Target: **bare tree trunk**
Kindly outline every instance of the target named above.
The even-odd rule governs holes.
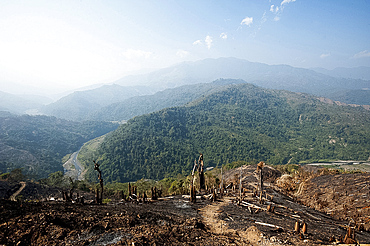
[[[195,159],[194,164],[194,165],[192,173],[192,178],[190,186],[190,202],[191,202],[195,203],[196,201],[196,193],[194,183],[195,176],[194,178],[196,167],[197,167],[197,163]]]
[[[201,152],[199,158],[198,162],[199,174],[200,186],[200,190],[204,190],[206,189],[205,185],[204,168],[203,155]]]
[[[100,169],[99,168],[100,164],[98,164],[98,163],[94,161],[96,160],[93,161],[95,165],[94,164],[94,169],[98,171],[98,178],[100,182],[100,188],[101,186],[100,194],[100,198],[98,192],[98,191],[97,189],[97,194],[96,199],[98,204],[102,204],[103,196],[103,184],[102,173]]]

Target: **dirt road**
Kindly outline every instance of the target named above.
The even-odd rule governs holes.
[[[21,193],[19,192],[23,192],[22,191],[26,186],[26,182],[20,182],[21,186],[10,198],[11,201],[16,201],[16,197]]]

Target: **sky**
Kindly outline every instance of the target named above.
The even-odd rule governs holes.
[[[269,64],[285,64],[302,68],[320,67],[331,69],[342,67],[370,66],[370,1],[366,0],[191,0],[182,1],[178,0],[136,0],[132,1],[110,0],[0,0],[0,91],[5,91],[4,85],[14,83],[26,88],[36,87],[53,90],[68,90],[100,83],[109,83],[127,75],[158,69],[186,61],[194,61],[207,58],[234,57]]]

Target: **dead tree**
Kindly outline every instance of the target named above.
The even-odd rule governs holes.
[[[200,182],[200,190],[205,190],[206,188],[205,183],[204,168],[203,155],[202,153],[198,153],[200,154],[198,161],[199,180]]]
[[[151,188],[152,200],[158,200],[157,190],[156,187],[153,187]]]
[[[197,165],[196,159],[194,162],[194,166],[192,172],[192,177],[190,185],[190,202],[191,202],[195,203],[196,201],[196,197],[195,184],[194,186],[195,180],[195,172]]]
[[[70,177],[69,176],[70,184],[71,184],[71,188],[69,192],[69,197],[72,202],[73,199],[73,192],[77,185],[77,182],[73,181],[74,180]]]
[[[242,199],[242,165],[240,168],[239,183],[239,196],[241,202]]]
[[[94,164],[94,169],[98,171],[98,178],[100,182],[100,186],[101,188],[100,192],[100,196],[99,198],[99,193],[97,189],[96,198],[96,203],[101,204],[102,204],[103,196],[103,184],[102,173],[99,167],[101,165],[99,164],[94,160],[94,161],[93,161],[95,165]]]
[[[257,165],[257,172],[259,172],[259,186],[260,192],[263,192],[263,167],[265,163],[261,161],[261,163],[260,161]]]
[[[223,169],[221,164],[221,176],[220,191],[220,196],[222,197],[224,192],[224,188],[223,175]]]
[[[344,238],[343,243],[348,244],[356,244],[357,242],[355,238],[355,229],[350,227],[349,225],[347,229],[347,233]]]

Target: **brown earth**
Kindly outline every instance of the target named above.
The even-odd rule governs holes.
[[[346,234],[348,225],[354,227],[356,241],[362,244],[370,243],[369,222],[365,218],[370,218],[368,209],[362,207],[368,206],[369,196],[367,182],[369,174],[345,175],[341,174],[313,175],[300,176],[301,180],[295,177],[288,177],[282,188],[274,184],[281,174],[274,168],[264,167],[265,187],[262,203],[260,197],[256,196],[257,179],[256,166],[242,166],[243,200],[238,199],[239,191],[237,187],[228,189],[222,198],[219,196],[216,202],[211,202],[206,194],[194,204],[181,196],[170,197],[147,203],[116,201],[105,205],[68,203],[60,201],[36,202],[16,202],[4,199],[0,200],[0,245],[323,245],[339,242]],[[20,194],[24,198],[31,194],[34,199],[43,200],[39,197],[61,197],[61,193],[55,189],[39,186],[28,182]],[[225,184],[238,183],[240,168],[225,172]],[[0,181],[0,194],[13,195],[5,189],[11,189],[14,194],[22,185],[6,185]],[[295,232],[294,227],[297,221],[302,226],[304,222],[307,226],[307,233]],[[334,201],[346,204],[347,215],[343,217],[338,205],[334,205]],[[319,207],[320,201],[328,201],[328,206]],[[346,190],[347,196],[334,195]],[[356,227],[359,223],[360,219],[365,226],[361,228]],[[356,219],[355,223],[348,220],[352,216]],[[334,193],[327,193],[332,188]],[[359,218],[354,215],[361,214]]]

